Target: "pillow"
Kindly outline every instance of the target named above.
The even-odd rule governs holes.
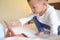
[[[5,33],[4,29],[5,30],[3,25],[1,23],[0,25],[0,37],[4,37],[5,36],[4,31]]]

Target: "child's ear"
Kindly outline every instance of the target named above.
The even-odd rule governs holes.
[[[46,0],[45,2],[44,0],[43,5],[46,6],[47,4]]]

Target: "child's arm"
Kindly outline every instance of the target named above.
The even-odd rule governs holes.
[[[23,25],[30,21],[35,15],[36,14],[30,14],[30,15],[24,18],[20,18],[19,20],[12,20],[11,19],[10,24],[14,25],[18,23],[22,24]]]

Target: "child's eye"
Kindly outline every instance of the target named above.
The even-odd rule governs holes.
[[[35,9],[37,7],[32,7]]]
[[[31,7],[31,9],[35,10],[37,8],[35,7]]]

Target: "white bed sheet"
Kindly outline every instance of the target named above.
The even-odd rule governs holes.
[[[12,37],[4,38],[0,38],[0,40],[60,40],[60,36],[54,35],[52,35],[46,38],[36,37],[27,38],[21,37]]]
[[[0,40],[43,40],[45,39],[39,38],[29,38],[17,37],[10,37],[6,38],[0,38]]]

